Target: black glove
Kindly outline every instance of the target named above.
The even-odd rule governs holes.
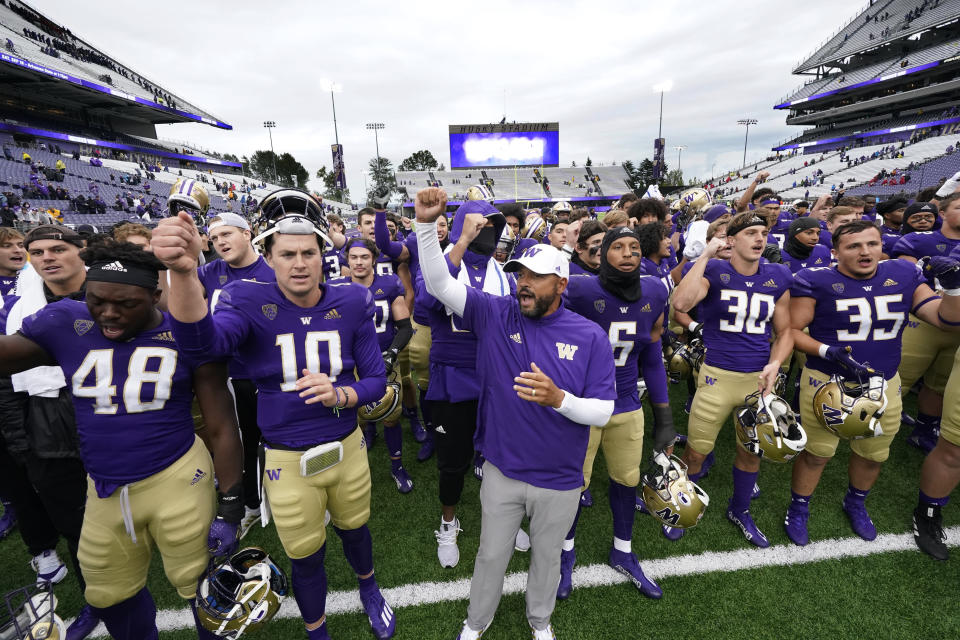
[[[873,373],[873,369],[857,361],[850,356],[851,348],[848,346],[844,347],[836,346],[829,346],[825,355],[825,359],[837,363],[851,372],[863,376]]]
[[[767,244],[762,253],[762,257],[766,258],[771,263],[782,263],[782,255],[779,246],[775,244]]]
[[[382,356],[386,370],[388,375],[391,373],[398,358],[398,351],[394,349],[389,349],[382,352]]]
[[[923,267],[923,272],[926,277],[933,277],[937,279],[942,287],[947,290],[960,288],[960,262],[953,258],[944,256],[935,256],[928,259]]]
[[[652,405],[652,409],[654,421],[653,448],[654,452],[663,452],[676,442],[677,434],[674,428],[672,414],[670,407],[661,405]]]

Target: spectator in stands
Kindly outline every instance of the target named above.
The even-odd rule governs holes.
[[[23,151],[21,159],[24,164],[32,165],[32,159],[30,155],[29,155],[27,151]]]
[[[66,166],[62,159],[58,158],[55,164],[55,168],[60,174],[64,174],[66,171]]]

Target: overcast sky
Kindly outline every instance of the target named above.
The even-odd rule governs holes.
[[[677,167],[677,145],[684,145],[680,164],[687,178],[738,167],[743,153],[744,129],[736,120],[755,117],[760,123],[750,129],[748,159],[762,157],[776,143],[802,130],[784,125],[785,115],[771,106],[804,82],[790,70],[864,6],[865,2],[816,0],[764,2],[696,1],[554,2],[374,2],[366,0],[296,2],[167,0],[152,3],[93,0],[34,0],[34,6],[114,58],[234,126],[229,132],[197,123],[158,127],[162,138],[192,141],[218,151],[244,155],[270,147],[263,120],[275,120],[274,150],[291,153],[312,173],[331,162],[330,146],[334,141],[330,96],[320,88],[322,78],[333,79],[344,87],[336,97],[338,131],[351,192],[362,200],[364,168],[375,154],[373,133],[364,129],[365,122],[384,122],[379,140],[380,152],[396,165],[414,151],[426,148],[449,167],[447,125],[498,122],[505,114],[509,121],[559,121],[561,167],[591,157],[595,163],[651,158],[658,125],[659,98],[652,85],[668,79],[675,86],[664,98],[663,130],[669,167]]]

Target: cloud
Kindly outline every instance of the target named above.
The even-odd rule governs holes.
[[[320,88],[320,78],[331,78],[344,87],[336,97],[337,124],[351,193],[363,193],[363,171],[375,153],[373,134],[364,128],[365,122],[384,122],[379,152],[396,163],[424,147],[449,167],[448,124],[496,122],[505,114],[510,121],[559,121],[561,166],[591,158],[605,164],[651,157],[658,126],[659,96],[651,87],[670,79],[674,88],[664,96],[663,133],[669,147],[686,145],[681,165],[686,175],[707,177],[714,162],[718,172],[738,167],[743,153],[743,130],[735,120],[754,116],[760,123],[750,129],[749,160],[765,156],[774,144],[801,131],[784,125],[785,113],[772,110],[773,103],[802,83],[789,72],[797,61],[810,53],[807,43],[828,37],[837,6],[824,0],[809,0],[802,11],[790,12],[790,38],[769,36],[771,28],[783,30],[782,3],[704,2],[510,2],[495,0],[482,3],[418,2],[388,3],[359,0],[339,3],[294,1],[209,3],[181,0],[150,6],[46,0],[46,15],[167,89],[235,126],[229,133],[193,123],[158,127],[158,135],[244,156],[270,145],[262,121],[275,120],[274,149],[292,153],[313,174],[322,164],[330,168],[334,128],[329,94]],[[675,165],[675,151],[667,154],[668,165]]]

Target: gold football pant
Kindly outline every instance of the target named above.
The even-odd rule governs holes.
[[[330,510],[332,524],[341,529],[357,529],[369,520],[371,482],[366,449],[360,428],[342,440],[344,457],[338,464],[310,477],[300,476],[300,459],[304,452],[273,449],[266,449],[263,481],[265,492],[281,543],[289,558],[298,559],[310,556],[321,548],[327,538],[324,523],[325,511]]]
[[[644,428],[644,416],[642,408],[636,410],[613,415],[604,427],[591,426],[589,442],[583,469],[584,481],[584,488],[589,487],[594,461],[598,450],[602,447],[610,478],[621,485],[635,487],[640,483],[640,466],[643,462],[642,451]]]
[[[941,420],[940,437],[956,446],[960,446],[960,349],[954,355],[952,372],[945,387],[943,407],[943,415]]]
[[[420,325],[411,318],[414,334],[409,343],[408,348],[410,365],[417,379],[417,384],[420,390],[426,391],[429,385],[430,367],[429,354],[432,341],[430,325]]]
[[[121,488],[106,498],[98,498],[92,479],[88,478],[87,500],[78,553],[79,562],[87,584],[85,594],[86,602],[97,608],[109,607],[132,597],[145,586],[150,562],[152,545],[157,544],[167,578],[183,598],[195,598],[198,580],[208,564],[207,535],[216,510],[216,497],[213,480],[213,467],[210,455],[200,439],[196,438],[192,447],[179,459],[163,470],[127,486],[128,508]],[[137,542],[133,541],[124,522],[124,511],[129,515]]]
[[[903,387],[909,390],[922,377],[926,386],[942,395],[953,367],[955,353],[960,342],[960,334],[939,329],[911,315],[902,337],[902,355],[898,370]]]
[[[814,412],[814,395],[817,389],[829,380],[830,376],[805,367],[801,373],[799,402],[801,413],[801,423],[807,434],[808,441],[805,450],[815,456],[827,458],[833,457],[841,439],[821,425]],[[883,462],[888,458],[890,445],[900,426],[902,408],[901,387],[899,375],[895,375],[887,381],[887,406],[880,422],[883,434],[875,437],[849,440],[851,450],[867,460],[878,462]]]
[[[688,446],[701,455],[707,455],[714,449],[716,438],[733,409],[743,404],[746,396],[758,390],[760,371],[752,372],[735,372],[704,364],[701,368],[696,393],[693,400],[688,421]]]

